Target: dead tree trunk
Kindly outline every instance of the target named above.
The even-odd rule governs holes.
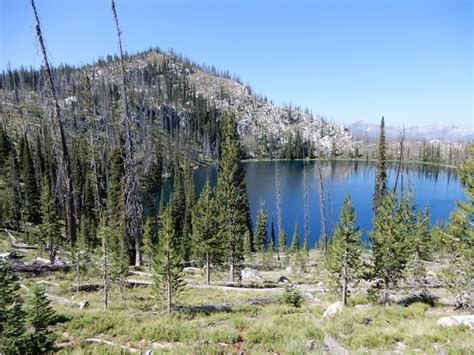
[[[326,214],[326,210],[324,194],[324,187],[320,159],[320,154],[319,152],[316,167],[317,176],[319,187],[320,214],[321,218],[321,232],[319,244],[322,245],[323,250],[325,255],[327,250],[327,236],[326,227],[327,221]]]
[[[281,184],[279,168],[278,162],[279,161],[275,160],[275,181],[276,197],[277,217],[278,235],[280,236],[283,231],[282,215],[281,194]],[[285,246],[283,246],[279,245],[278,249],[277,250],[277,255],[279,261],[280,259],[280,250],[282,253]]]
[[[119,26],[115,2],[116,1],[112,0],[112,10],[116,28],[119,48],[120,60],[120,67],[122,75],[122,100],[123,110],[122,117],[124,133],[123,133],[125,144],[125,157],[124,161],[125,179],[125,206],[126,226],[127,234],[134,246],[135,252],[135,265],[138,266],[141,264],[141,257],[140,252],[142,229],[142,207],[138,191],[138,181],[137,168],[134,156],[134,148],[132,132],[132,123],[129,105],[127,87],[127,79],[124,61],[120,27]]]
[[[404,150],[405,128],[404,127],[400,136],[400,151],[399,160],[397,166],[397,170],[395,182],[394,186],[393,191],[396,192],[399,178],[400,177],[400,173],[402,174],[401,179],[401,191],[403,194],[403,171],[404,151]]]
[[[31,0],[31,4],[34,14],[36,22],[36,35],[42,52],[44,63],[44,69],[46,74],[47,84],[49,88],[53,106],[53,115],[55,119],[59,133],[62,153],[57,154],[63,177],[65,192],[66,235],[71,244],[75,244],[77,228],[77,216],[75,195],[71,165],[64,127],[62,121],[61,112],[54,84],[51,70],[41,29],[41,25],[34,0]]]

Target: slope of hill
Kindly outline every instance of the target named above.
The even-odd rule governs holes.
[[[220,133],[220,119],[226,111],[234,112],[238,121],[238,128],[246,153],[251,157],[280,157],[287,150],[305,150],[305,155],[310,156],[321,150],[323,155],[351,155],[356,143],[344,126],[314,117],[295,108],[275,106],[252,94],[251,89],[224,73],[219,73],[214,69],[201,66],[177,55],[156,50],[150,50],[127,58],[127,66],[131,96],[136,124],[138,149],[145,153],[152,130],[162,130],[174,145],[214,159],[218,156]],[[119,112],[115,106],[120,94],[117,86],[119,78],[116,59],[110,56],[105,60],[100,60],[95,64],[79,68],[63,66],[55,70],[56,81],[70,132],[90,130],[92,126],[99,131],[107,130],[113,138],[119,126]],[[38,117],[27,112],[38,112],[46,118],[49,109],[43,88],[42,74],[38,71],[22,69],[3,73],[1,80],[3,116],[16,111],[25,121],[20,130],[29,130],[28,126]]]

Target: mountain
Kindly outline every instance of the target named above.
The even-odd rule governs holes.
[[[444,142],[467,142],[474,139],[474,127],[465,127],[457,125],[431,124],[433,125],[405,127],[406,137],[409,140],[438,140]],[[379,133],[379,125],[362,121],[358,121],[347,126],[352,135],[360,139],[373,138],[377,138]],[[402,127],[398,126],[388,125],[386,128],[386,133],[389,138],[397,139],[402,131]]]
[[[208,66],[200,65],[174,53],[154,49],[125,57],[132,113],[136,124],[135,130],[136,148],[140,159],[146,161],[153,146],[159,139],[161,150],[175,148],[194,159],[218,159],[221,133],[220,122],[225,112],[233,112],[237,118],[239,134],[247,157],[309,157],[320,153],[326,156],[352,155],[357,143],[344,126],[310,114],[292,106],[282,107],[271,104],[263,97],[253,94],[251,88],[229,74]],[[65,65],[54,68],[54,75],[67,130],[72,142],[88,133],[106,140],[109,145],[115,145],[120,131],[120,74],[117,57],[109,56],[90,65],[77,68]],[[7,130],[37,134],[35,127],[42,127],[49,122],[50,106],[42,72],[23,68],[5,72],[0,75],[0,86],[2,105],[2,119]]]

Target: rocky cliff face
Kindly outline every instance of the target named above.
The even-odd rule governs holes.
[[[351,155],[358,143],[353,138],[350,133],[343,125],[332,122],[320,117],[314,117],[309,113],[289,107],[282,107],[271,104],[251,93],[251,89],[238,81],[210,73],[210,72],[188,64],[162,53],[158,53],[153,51],[144,56],[137,64],[142,67],[151,62],[158,63],[171,59],[177,75],[183,76],[194,89],[197,95],[205,98],[211,102],[222,112],[230,110],[235,114],[238,120],[238,130],[244,145],[251,156],[259,156],[256,146],[270,140],[276,141],[280,146],[285,144],[298,133],[302,136],[303,140],[311,143],[316,153],[320,150],[325,156],[332,153]],[[186,119],[186,115],[182,115],[182,119]]]

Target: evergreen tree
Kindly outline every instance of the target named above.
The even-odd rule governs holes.
[[[182,276],[183,268],[181,264],[182,259],[178,250],[179,244],[174,227],[171,210],[167,208],[162,211],[160,216],[161,224],[158,236],[158,245],[153,264],[153,287],[157,296],[162,302],[168,314],[171,313],[172,304],[184,287],[184,282]]]
[[[25,133],[23,140],[22,149],[22,175],[24,187],[24,215],[27,221],[36,224],[40,223],[40,190],[38,187],[36,174],[32,156],[26,134]]]
[[[41,200],[41,218],[42,222],[39,228],[40,228],[43,243],[45,243],[51,264],[55,264],[56,255],[61,238],[61,227],[55,204],[50,187],[49,180],[45,177],[43,182]]]
[[[111,281],[115,283],[119,288],[121,297],[123,300],[125,286],[129,263],[131,257],[129,244],[130,240],[126,237],[125,216],[124,175],[123,158],[121,148],[115,148],[111,154],[111,167],[109,181],[109,190],[107,202],[107,222],[108,226],[107,241],[107,250],[109,254],[109,270],[108,274]]]
[[[373,221],[373,227],[369,234],[372,245],[374,263],[373,268],[373,278],[381,280],[373,291],[377,292],[382,291],[382,303],[389,303],[389,295],[390,291],[396,288],[399,280],[403,277],[403,274],[411,253],[411,247],[406,241],[410,239],[405,235],[406,231],[405,220],[401,212],[401,202],[395,193],[391,193],[384,196],[378,209]]]
[[[143,254],[146,265],[149,272],[151,269],[154,252],[155,247],[157,243],[156,236],[157,232],[157,228],[155,226],[154,216],[148,216],[145,221],[144,227],[143,242]]]
[[[184,238],[183,233],[184,222],[186,213],[186,199],[184,191],[183,176],[181,169],[177,166],[174,173],[173,184],[173,193],[171,197],[171,212],[173,219],[174,227],[176,236],[179,241],[178,249],[182,256],[186,253],[185,252],[186,247]]]
[[[264,251],[267,243],[268,237],[267,233],[268,227],[268,216],[265,212],[262,205],[257,218],[256,226],[256,230],[254,236],[254,247],[256,251],[260,252]]]
[[[25,314],[21,307],[23,303],[19,293],[19,286],[18,279],[11,269],[7,262],[0,258],[0,353],[5,354],[21,354],[25,353],[27,349],[25,345],[26,338],[25,335]]]
[[[110,275],[110,258],[108,249],[109,247],[110,232],[110,228],[107,224],[107,217],[105,214],[101,214],[97,231],[98,233],[98,239],[101,240],[101,267],[103,286],[103,296],[104,310],[107,310],[108,306],[109,297]]]
[[[467,157],[463,164],[458,168],[458,174],[461,181],[465,187],[466,201],[457,201],[457,207],[450,215],[450,220],[446,230],[443,234],[450,262],[450,267],[445,269],[442,276],[449,289],[456,297],[456,309],[469,309],[473,306],[472,296],[474,273],[474,198],[474,142],[467,149]]]
[[[47,297],[43,288],[39,285],[35,285],[32,290],[32,294],[27,305],[28,313],[29,323],[33,328],[33,333],[30,340],[31,347],[30,350],[32,354],[45,354],[54,350],[55,336],[53,331],[47,327],[52,324],[56,317],[55,311],[53,309],[50,304],[51,302]]]
[[[249,218],[250,214],[246,188],[245,173],[241,162],[242,152],[240,145],[234,117],[230,114],[227,114],[224,120],[222,151],[221,159],[218,170],[217,191],[217,199],[219,207],[220,217],[220,227],[224,235],[224,239],[227,245],[227,249],[229,268],[229,281],[234,282],[240,264],[243,259],[243,238],[246,231],[250,231]]]
[[[378,151],[376,167],[376,172],[375,189],[373,201],[373,207],[376,214],[378,209],[381,204],[382,197],[387,193],[388,182],[387,171],[386,143],[385,132],[385,124],[384,117],[382,117],[380,125],[380,130]]]
[[[208,179],[198,200],[192,215],[193,229],[193,251],[196,258],[205,263],[206,273],[206,284],[210,285],[211,264],[214,268],[223,263],[226,250],[222,240],[222,234],[219,230],[219,225],[217,205],[211,188]]]
[[[182,239],[183,260],[189,260],[191,255],[191,251],[192,245],[191,246],[192,230],[192,213],[195,203],[196,203],[195,188],[192,170],[189,159],[185,159],[184,176],[184,192],[185,210],[183,222]]]
[[[298,252],[299,248],[299,236],[298,225],[295,221],[293,234],[292,238],[292,242],[290,247],[290,251],[292,254],[296,254]]]
[[[251,260],[253,255],[252,254],[252,246],[250,232],[247,230],[244,235],[243,242],[243,253],[246,260]]]
[[[346,306],[348,295],[348,290],[350,283],[356,281],[361,264],[361,244],[360,239],[361,233],[356,223],[356,214],[349,195],[347,195],[344,202],[336,229],[329,245],[327,256],[325,261],[327,269],[331,275],[334,282],[334,287],[341,295],[341,300]]]
[[[286,253],[287,249],[287,239],[286,234],[283,228],[282,228],[279,235],[279,252],[284,253]]]
[[[2,123],[0,121],[0,173],[0,177],[5,177],[4,174],[6,172],[6,168],[10,153],[10,140],[4,128]]]

